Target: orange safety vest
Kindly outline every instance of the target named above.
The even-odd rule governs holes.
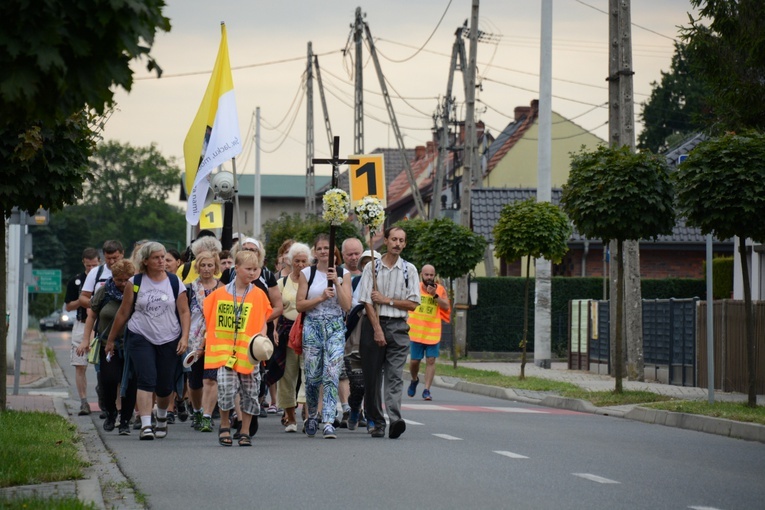
[[[255,367],[249,362],[247,351],[250,339],[262,330],[266,319],[271,314],[272,310],[268,297],[258,288],[253,285],[246,295],[240,315],[235,339],[235,313],[233,296],[222,286],[205,298],[204,303],[204,314],[206,326],[204,369],[216,369],[224,366],[228,366],[237,372],[243,374],[251,374]],[[237,304],[241,303],[240,297]]]
[[[407,321],[410,327],[409,335],[411,340],[420,343],[428,345],[434,345],[439,343],[441,339],[441,321],[440,308],[435,296],[428,295],[424,284],[420,283],[421,287],[420,291],[421,297],[420,304],[414,311],[410,312]],[[446,298],[445,288],[442,285],[437,284],[436,295]]]

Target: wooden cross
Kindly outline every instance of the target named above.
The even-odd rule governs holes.
[[[331,159],[316,158],[312,159],[312,164],[331,164],[332,166],[331,188],[335,188],[338,186],[339,172],[339,165],[356,164],[360,162],[358,159],[339,159],[339,136],[334,136],[333,141],[333,151]],[[336,266],[336,262],[334,253],[335,247],[335,225],[330,225],[329,241],[330,263],[331,266]],[[332,287],[332,282],[328,282],[328,286]]]

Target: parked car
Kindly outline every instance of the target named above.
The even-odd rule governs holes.
[[[39,321],[39,326],[41,331],[45,331],[49,329],[60,331],[72,331],[76,317],[76,312],[74,311],[69,312],[55,311]]]

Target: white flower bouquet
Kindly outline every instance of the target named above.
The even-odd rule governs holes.
[[[347,221],[350,211],[350,202],[348,194],[344,190],[337,188],[331,188],[323,195],[323,219],[333,225],[338,226]]]
[[[385,216],[384,209],[381,201],[377,197],[371,196],[366,196],[356,205],[355,210],[360,222],[365,226],[369,227],[370,232],[379,232],[384,222]]]

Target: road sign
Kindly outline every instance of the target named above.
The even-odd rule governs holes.
[[[353,164],[349,165],[350,170],[349,175],[350,179],[350,197],[352,208],[358,202],[366,196],[374,196],[381,200],[384,207],[386,204],[386,185],[384,167],[384,159],[382,154],[376,154],[372,155],[355,155],[350,157],[359,160],[359,164]]]
[[[200,228],[205,229],[215,229],[223,227],[223,211],[222,204],[218,203],[213,203],[204,208],[200,216]]]
[[[29,286],[28,291],[32,293],[52,293],[56,294],[61,292],[61,279],[62,275],[61,270],[55,269],[38,270],[32,269],[34,284]]]

